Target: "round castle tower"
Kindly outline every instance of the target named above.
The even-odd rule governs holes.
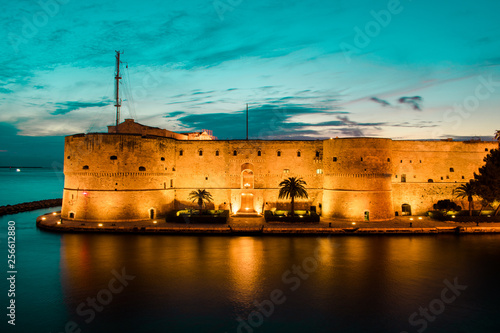
[[[175,147],[175,140],[168,138],[151,137],[129,134],[100,134],[73,135],[65,138],[65,161],[64,165],[65,183],[63,195],[63,203],[61,215],[62,219],[70,219],[105,222],[143,220],[165,216],[166,212],[173,209],[174,193],[172,186],[172,169]]]
[[[346,139],[332,139],[324,141],[323,158],[324,177],[323,196],[323,207],[322,211],[324,217],[358,220],[362,219],[373,221],[390,219],[394,217],[392,198],[391,181],[392,165],[391,161],[392,149],[392,139],[366,138],[348,138]]]

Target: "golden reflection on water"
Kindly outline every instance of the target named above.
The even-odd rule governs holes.
[[[236,238],[231,238],[229,242],[229,280],[234,293],[233,301],[239,309],[246,307],[254,301],[262,287],[260,281],[262,277],[263,255],[263,248],[261,239],[253,237],[240,237]]]
[[[167,310],[170,319],[195,312],[207,316],[212,313],[220,315],[246,316],[255,309],[254,303],[269,299],[270,291],[281,289],[287,297],[287,303],[279,306],[283,308],[303,303],[323,309],[323,317],[331,308],[333,312],[352,311],[399,311],[400,306],[406,306],[404,311],[411,313],[415,305],[429,300],[434,289],[440,290],[444,278],[452,279],[456,272],[466,272],[459,267],[467,267],[467,262],[456,253],[465,252],[471,254],[470,239],[441,236],[438,241],[433,237],[256,237],[158,236],[134,235],[66,235],[61,236],[61,264],[63,291],[70,314],[74,313],[77,306],[88,297],[95,296],[113,277],[112,270],[120,271],[124,266],[127,273],[137,276],[116,303],[109,306],[103,320],[117,319],[136,304],[140,304],[148,314],[161,318]],[[283,281],[283,274],[294,267],[312,263],[311,258],[318,264],[300,284],[296,291],[291,290],[292,284]]]
[[[318,262],[318,269],[314,272],[320,280],[331,278],[335,275],[340,279],[354,281],[362,279],[375,271],[383,274],[388,262],[397,263],[396,267],[391,268],[392,280],[410,280],[421,273],[421,263],[433,260],[436,250],[433,246],[434,240],[403,238],[369,240],[359,237],[342,238],[318,238],[313,240],[278,238],[271,241],[253,237],[228,237],[224,238],[212,237],[123,237],[100,235],[86,236],[69,234],[63,236],[61,244],[61,268],[65,281],[77,284],[86,284],[92,280],[96,272],[109,272],[113,269],[117,270],[127,263],[146,276],[165,276],[174,270],[193,282],[201,275],[213,279],[227,280],[231,287],[243,301],[247,301],[256,295],[261,288],[260,280],[268,276],[269,271],[278,276],[289,267],[281,265],[284,260],[292,258],[292,263],[301,264],[302,260],[310,256],[315,257]],[[138,262],[130,259],[131,255],[140,258]],[[152,279],[153,284],[161,283]],[[268,272],[262,272],[265,266]],[[153,268],[154,274],[148,271]]]

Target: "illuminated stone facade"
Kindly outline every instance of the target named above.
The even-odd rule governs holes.
[[[262,213],[263,209],[289,209],[288,201],[278,200],[278,184],[287,177],[303,177],[307,184],[309,200],[298,200],[296,209],[308,209],[312,206],[325,217],[352,220],[385,220],[401,214],[424,214],[440,199],[453,199],[452,190],[462,183],[468,181],[483,163],[483,159],[490,149],[498,148],[498,142],[407,141],[373,138],[340,138],[325,140],[297,141],[269,140],[215,140],[206,132],[180,134],[168,131],[164,133],[141,130],[140,134],[132,133],[137,130],[132,126],[130,130],[110,128],[110,133],[94,133],[69,136],[65,138],[65,181],[62,212],[62,219],[108,222],[161,219],[171,210],[197,206],[188,200],[188,195],[192,190],[207,189],[215,200],[208,208],[229,209],[234,213]]]

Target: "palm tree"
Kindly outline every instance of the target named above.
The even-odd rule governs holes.
[[[207,191],[204,188],[203,190],[199,189],[200,190],[190,192],[189,197],[189,199],[193,202],[197,202],[198,206],[199,206],[200,214],[203,206],[205,202],[208,203],[213,201],[212,195]]]
[[[477,186],[475,182],[474,181],[470,181],[470,182],[463,184],[462,184],[453,191],[456,197],[461,198],[467,198],[469,203],[469,215],[472,216],[473,206],[473,196],[478,194],[477,193]]]
[[[291,216],[294,217],[294,206],[295,198],[308,198],[308,194],[305,188],[306,183],[301,177],[299,178],[293,177],[289,177],[281,182],[279,185],[280,189],[278,198],[282,199],[282,198],[286,199],[291,198]]]

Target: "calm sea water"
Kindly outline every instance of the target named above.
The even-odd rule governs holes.
[[[58,170],[49,168],[31,169],[32,168],[20,169],[20,173],[14,169],[0,168],[0,206],[11,204],[48,199],[53,199],[62,198],[63,187],[64,183],[64,176],[62,170]]]
[[[498,314],[500,294],[499,281],[500,235],[442,236],[348,237],[317,238],[313,237],[251,237],[67,234],[47,233],[35,228],[35,218],[49,209],[0,217],[0,230],[5,276],[7,258],[7,221],[15,220],[17,236],[16,328],[8,327],[6,316],[2,314],[2,327],[15,332],[167,332],[385,332],[498,332],[500,321]],[[6,311],[8,284],[2,279],[2,311]],[[455,293],[450,288],[449,283],[459,285]]]

